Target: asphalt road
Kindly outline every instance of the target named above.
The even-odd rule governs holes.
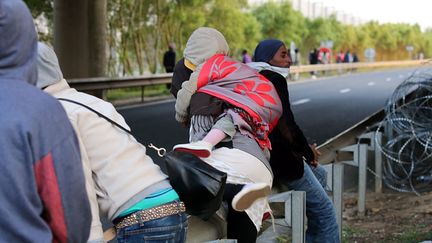
[[[352,73],[333,77],[319,78],[315,80],[306,80],[302,82],[289,83],[290,100],[297,123],[301,127],[309,141],[320,144],[340,133],[377,111],[383,108],[396,87],[417,69],[411,68],[377,71],[365,73]],[[145,145],[152,143],[156,146],[170,150],[175,144],[187,142],[188,131],[174,120],[174,100],[156,103],[140,105],[133,107],[119,108],[120,113],[124,116],[132,131],[138,140]],[[159,162],[154,151],[149,150],[149,155]]]

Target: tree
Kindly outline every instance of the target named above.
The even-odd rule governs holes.
[[[133,75],[142,74],[146,71],[153,73],[159,71],[161,57],[169,42],[173,42],[177,43],[178,48],[182,48],[185,41],[185,31],[204,24],[204,15],[197,6],[204,4],[207,0],[191,0],[187,1],[163,0],[137,1],[129,0],[111,0],[108,5],[109,17],[109,42],[110,50],[109,66],[110,74],[115,75],[119,73],[123,75]]]
[[[33,17],[36,18],[40,15],[43,14],[50,20],[52,20],[53,13],[52,8],[53,10],[53,1],[55,0],[24,0],[31,12]]]
[[[255,20],[254,16],[247,12],[247,9],[241,7],[247,5],[245,0],[219,0],[213,1],[208,11],[205,26],[212,27],[220,31],[225,37],[230,47],[231,54],[235,55],[239,55],[243,49],[253,50],[260,38],[260,24]]]
[[[24,0],[25,4],[26,3],[30,10],[33,17],[36,21],[35,21],[37,26],[39,25],[37,24],[45,25],[45,23],[47,28],[48,28],[48,33],[46,33],[37,28],[39,39],[40,40],[48,43],[52,43],[53,37],[52,31],[50,31],[53,27],[53,5],[54,0]],[[41,20],[46,20],[46,22],[42,22]]]
[[[264,38],[275,38],[279,39],[283,41],[288,45],[292,41],[298,45],[303,42],[303,38],[307,35],[308,31],[306,24],[305,19],[299,12],[293,10],[293,9],[289,1],[283,1],[279,3],[271,1],[263,4],[254,9],[253,12],[257,19],[261,24],[261,31]]]
[[[106,75],[106,41],[105,37],[106,27],[106,0],[79,0],[71,1],[55,0],[54,3],[56,11],[54,15],[54,47],[60,62],[64,76],[68,78],[102,77]]]
[[[191,33],[200,26],[207,26],[216,28],[224,34],[230,46],[231,55],[236,56],[244,49],[252,51],[260,40],[270,38],[277,38],[283,40],[288,46],[292,41],[298,46],[302,53],[306,54],[310,49],[319,47],[321,41],[333,40],[333,51],[348,50],[363,53],[364,49],[372,47],[376,49],[377,56],[376,60],[392,60],[405,59],[409,56],[406,50],[406,45],[413,45],[415,52],[423,52],[427,58],[432,55],[432,30],[422,31],[418,25],[400,24],[381,24],[372,21],[359,26],[344,25],[333,16],[326,18],[317,18],[312,20],[304,17],[300,12],[294,10],[290,2],[286,0],[278,1],[268,1],[257,6],[249,7],[247,0],[148,0],[144,1],[126,0],[108,0],[106,10],[107,22],[106,26],[108,51],[108,64],[104,64],[96,58],[90,62],[108,66],[109,76],[136,75],[159,72],[161,65],[162,56],[170,42],[176,43],[178,57],[182,57],[182,52]],[[48,21],[48,27],[53,29],[53,0],[25,0],[31,10],[34,17],[45,15]],[[80,18],[73,22],[75,24],[97,15],[101,11],[97,5],[101,0],[77,0],[71,4],[71,9],[80,2],[87,2],[87,10],[79,12],[86,17]],[[86,38],[92,43],[99,43],[106,39],[98,32],[99,28],[89,26],[89,30],[85,31]],[[86,51],[77,47],[85,55],[94,49],[105,49],[101,43]],[[80,32],[69,39],[73,40],[84,34]],[[64,4],[70,1],[56,0],[56,2]],[[52,37],[41,37],[46,40],[52,40]],[[66,27],[61,30],[71,32]]]

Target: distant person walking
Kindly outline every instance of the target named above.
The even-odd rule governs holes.
[[[309,61],[310,65],[314,65],[318,64],[318,52],[316,48],[312,50],[311,51],[309,54]],[[316,71],[311,71],[310,73],[312,77],[312,79],[316,79]]]
[[[296,66],[300,66],[301,64],[301,54],[298,48],[295,48],[294,53],[292,60],[293,65]],[[297,72],[293,74],[290,73],[289,76],[291,80],[298,80],[300,76],[299,73],[300,72]]]
[[[336,63],[343,63],[344,61],[344,56],[345,54],[341,51],[339,51],[336,56]],[[338,73],[341,74],[343,72],[341,67],[338,67]]]
[[[301,54],[298,48],[296,48],[294,52],[294,54],[293,65],[297,66],[301,65]]]
[[[344,54],[341,50],[336,56],[336,63],[342,63],[344,60]]]
[[[250,56],[248,54],[247,50],[243,50],[242,53],[242,63],[250,63],[252,61]]]
[[[309,55],[309,61],[311,65],[319,64],[318,63],[318,52],[316,48],[312,50],[311,51]]]
[[[352,63],[353,61],[353,57],[349,50],[347,50],[344,56],[343,62],[346,63]],[[354,70],[350,69],[347,69],[348,73],[350,73]]]
[[[174,70],[174,68],[176,60],[175,43],[170,43],[168,47],[168,50],[164,53],[163,60],[163,64],[167,73],[172,73]]]
[[[175,43],[170,43],[168,47],[168,50],[164,53],[163,60],[163,64],[167,73],[172,73],[174,70],[175,65],[176,61],[176,56],[175,47],[176,49]],[[169,82],[167,85],[166,83],[166,87],[169,91],[171,89],[171,85]]]
[[[343,62],[346,63],[351,63],[353,62],[353,58],[349,50],[348,49],[344,55],[344,57]]]
[[[356,53],[354,52],[352,56],[353,60],[353,63],[355,63],[359,62],[359,59]]]
[[[356,53],[354,52],[352,55],[352,62],[355,63],[359,62],[359,59]],[[358,70],[355,68],[352,69],[353,73],[354,72]]]

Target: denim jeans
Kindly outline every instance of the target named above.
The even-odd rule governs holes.
[[[302,178],[291,181],[283,181],[282,183],[286,185],[290,190],[305,191],[306,193],[306,211],[307,221],[306,242],[310,243],[314,242],[325,243],[339,243],[340,241],[338,231],[338,224],[337,226],[335,211],[332,202],[324,189],[325,183],[325,171],[322,167],[312,168],[304,162],[304,174]],[[314,174],[317,171],[317,175],[320,179],[320,182]]]
[[[188,224],[187,221],[187,216],[184,212],[180,214],[177,214],[168,216],[161,218],[133,225],[120,229],[117,233],[117,241],[120,243],[141,243],[145,242],[160,243],[182,243],[186,241],[186,236]]]
[[[327,171],[322,167],[324,166],[319,165],[316,167],[312,166],[308,166],[312,171],[314,175],[317,179],[321,186],[326,190],[327,190]]]

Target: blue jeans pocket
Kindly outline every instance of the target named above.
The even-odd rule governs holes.
[[[186,213],[171,215],[169,216],[133,225],[123,228],[118,231],[117,239],[119,243],[137,243],[150,242],[154,243],[158,242],[163,243],[179,243],[185,242],[186,238],[187,224],[188,226]]]

